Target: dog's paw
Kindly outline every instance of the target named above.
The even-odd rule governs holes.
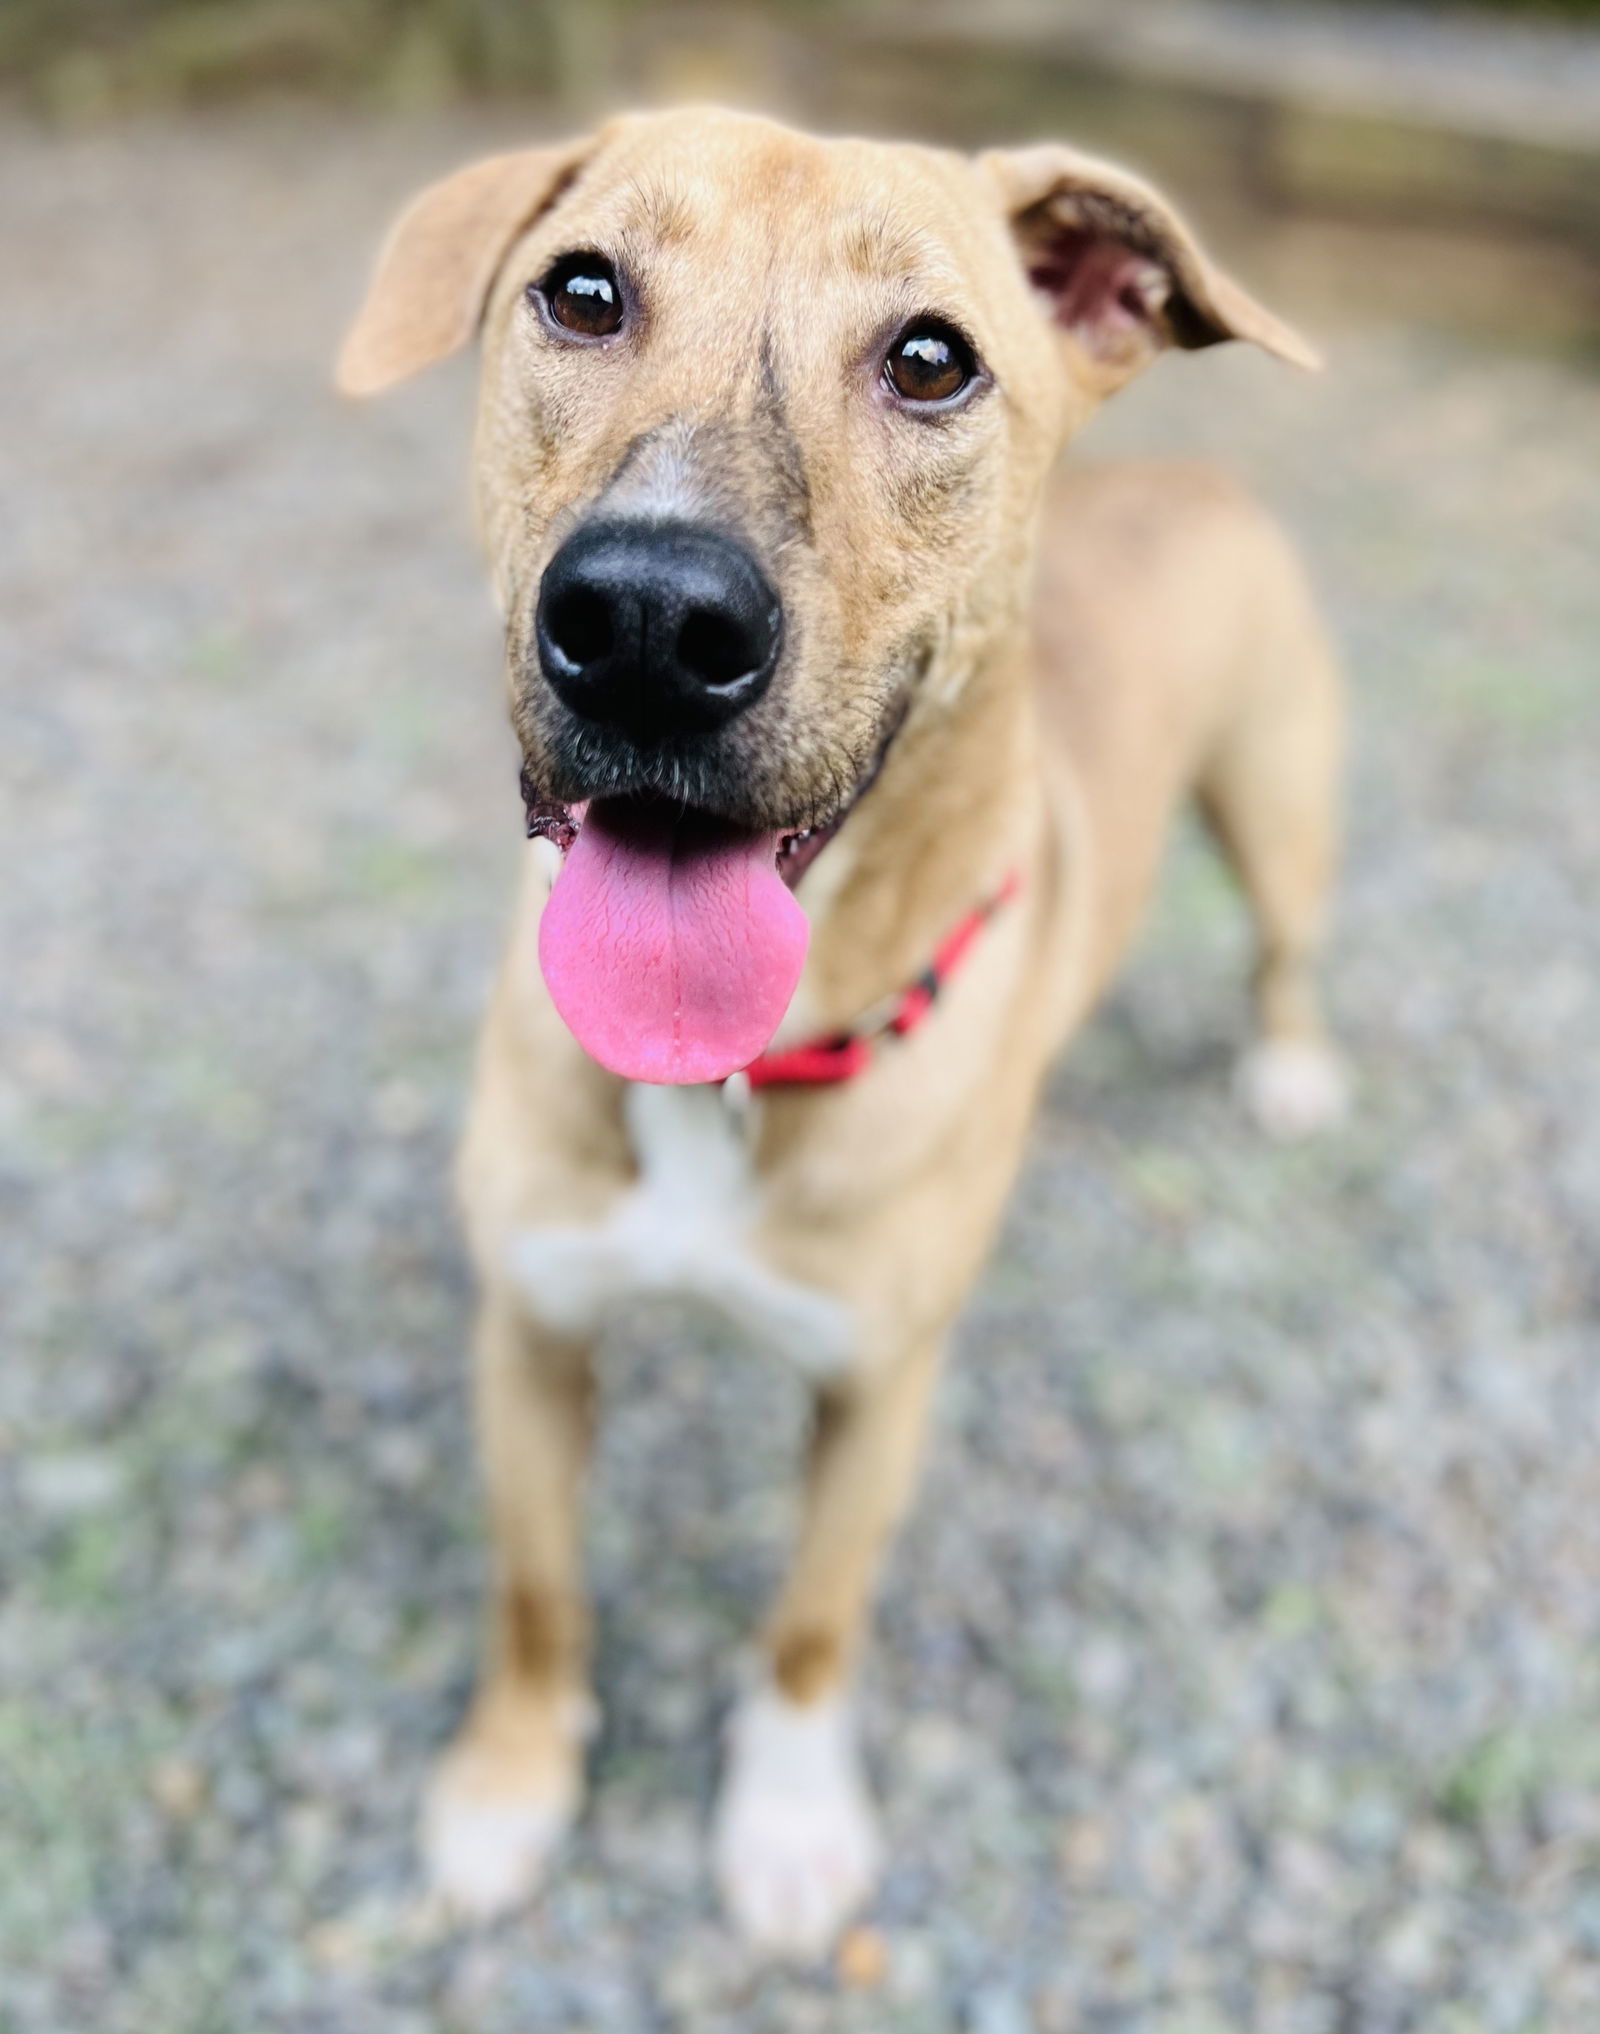
[[[582,1791],[577,1753],[533,1760],[514,1758],[464,1737],[443,1756],[422,1807],[421,1845],[429,1887],[450,1914],[468,1922],[487,1923],[525,1903],[541,1886],[551,1857],[574,1820]]]
[[[745,1700],[730,1725],[728,1758],[713,1829],[713,1861],[716,1880],[729,1913],[751,1946],[770,1955],[805,1958],[823,1954],[844,1923],[869,1897],[881,1868],[881,1844],[872,1807],[862,1778],[848,1708],[838,1700],[798,1706],[770,1689]]]
[[[1340,1060],[1326,1045],[1307,1041],[1261,1040],[1242,1056],[1234,1073],[1237,1098],[1258,1127],[1273,1138],[1288,1140],[1310,1135],[1343,1121],[1349,1109],[1349,1082]]]

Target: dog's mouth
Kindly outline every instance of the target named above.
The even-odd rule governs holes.
[[[539,952],[542,973],[560,1015],[591,1058],[625,1078],[666,1085],[719,1081],[748,1065],[771,1042],[798,984],[809,942],[809,925],[792,889],[837,831],[881,764],[881,755],[850,801],[827,822],[788,830],[752,830],[705,810],[638,793],[561,802],[543,798],[525,772],[523,788],[529,838],[548,838],[562,851],[562,867],[540,923]]]
[[[565,802],[545,799],[536,794],[525,771],[522,780],[527,837],[549,839],[566,855],[576,840],[593,800]],[[775,865],[780,878],[791,891],[827,843],[833,838],[855,799],[827,822],[777,834]],[[608,807],[661,804],[665,802],[641,797],[611,797],[601,802]]]

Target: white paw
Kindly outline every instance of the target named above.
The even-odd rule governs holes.
[[[524,1903],[540,1888],[550,1858],[574,1820],[580,1798],[577,1777],[555,1768],[538,1776],[510,1775],[475,1747],[463,1743],[447,1754],[440,1764],[424,1804],[421,1833],[424,1863],[431,1889],[450,1912],[470,1922],[488,1922]]]
[[[873,1811],[862,1779],[848,1707],[837,1699],[802,1706],[768,1689],[745,1700],[730,1724],[728,1758],[713,1828],[713,1864],[718,1885],[730,1915],[753,1947],[777,1956],[814,1957],[825,1951],[844,1923],[868,1898],[880,1872],[881,1846]]]
[[[1285,1140],[1303,1137],[1336,1124],[1344,1118],[1349,1108],[1349,1082],[1342,1064],[1328,1047],[1315,1042],[1262,1040],[1240,1058],[1235,1074],[1235,1092],[1256,1125],[1270,1136]]]

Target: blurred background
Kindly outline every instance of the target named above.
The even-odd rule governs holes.
[[[1585,2034],[1600,2022],[1600,739],[1600,6],[1425,7],[1220,0],[700,8],[643,0],[0,0],[0,2027],[7,2034],[658,2034],[885,2034]],[[675,1319],[611,1350],[589,1534],[605,1715],[591,1808],[547,1899],[490,1936],[453,1936],[419,1898],[410,1847],[417,1786],[467,1692],[484,1574],[461,1356],[471,1300],[446,1188],[470,1054],[517,866],[520,816],[494,629],[465,510],[470,362],[360,411],[330,395],[327,369],[387,218],[417,184],[480,151],[573,128],[609,106],[686,97],[766,107],[805,123],[975,144],[1059,135],[1122,156],[1164,183],[1247,282],[1326,345],[1320,379],[1226,350],[1164,361],[1089,429],[1080,456],[1192,454],[1241,470],[1301,538],[1345,653],[1356,702],[1347,873],[1328,986],[1359,1097],[1351,1125],[1312,1149],[1267,1149],[1230,1106],[1226,1069],[1243,1027],[1244,921],[1215,865],[1187,831],[1129,977],[1058,1073],[999,1254],[957,1339],[924,1495],[897,1555],[864,1704],[894,1863],[874,1911],[828,1968],[761,1974],[715,1916],[700,1856],[720,1716],[787,1539],[803,1410],[793,1380]]]

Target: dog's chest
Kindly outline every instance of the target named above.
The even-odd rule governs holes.
[[[854,1333],[849,1311],[838,1298],[775,1273],[757,1258],[750,1244],[760,1203],[744,1118],[716,1087],[660,1087],[632,1084],[625,1093],[626,1120],[640,1175],[601,1224],[524,1226],[511,1245],[510,1273],[535,1317],[560,1334],[586,1337],[651,1300],[682,1299],[708,1307],[750,1339],[819,1378],[840,1373],[853,1358]]]

